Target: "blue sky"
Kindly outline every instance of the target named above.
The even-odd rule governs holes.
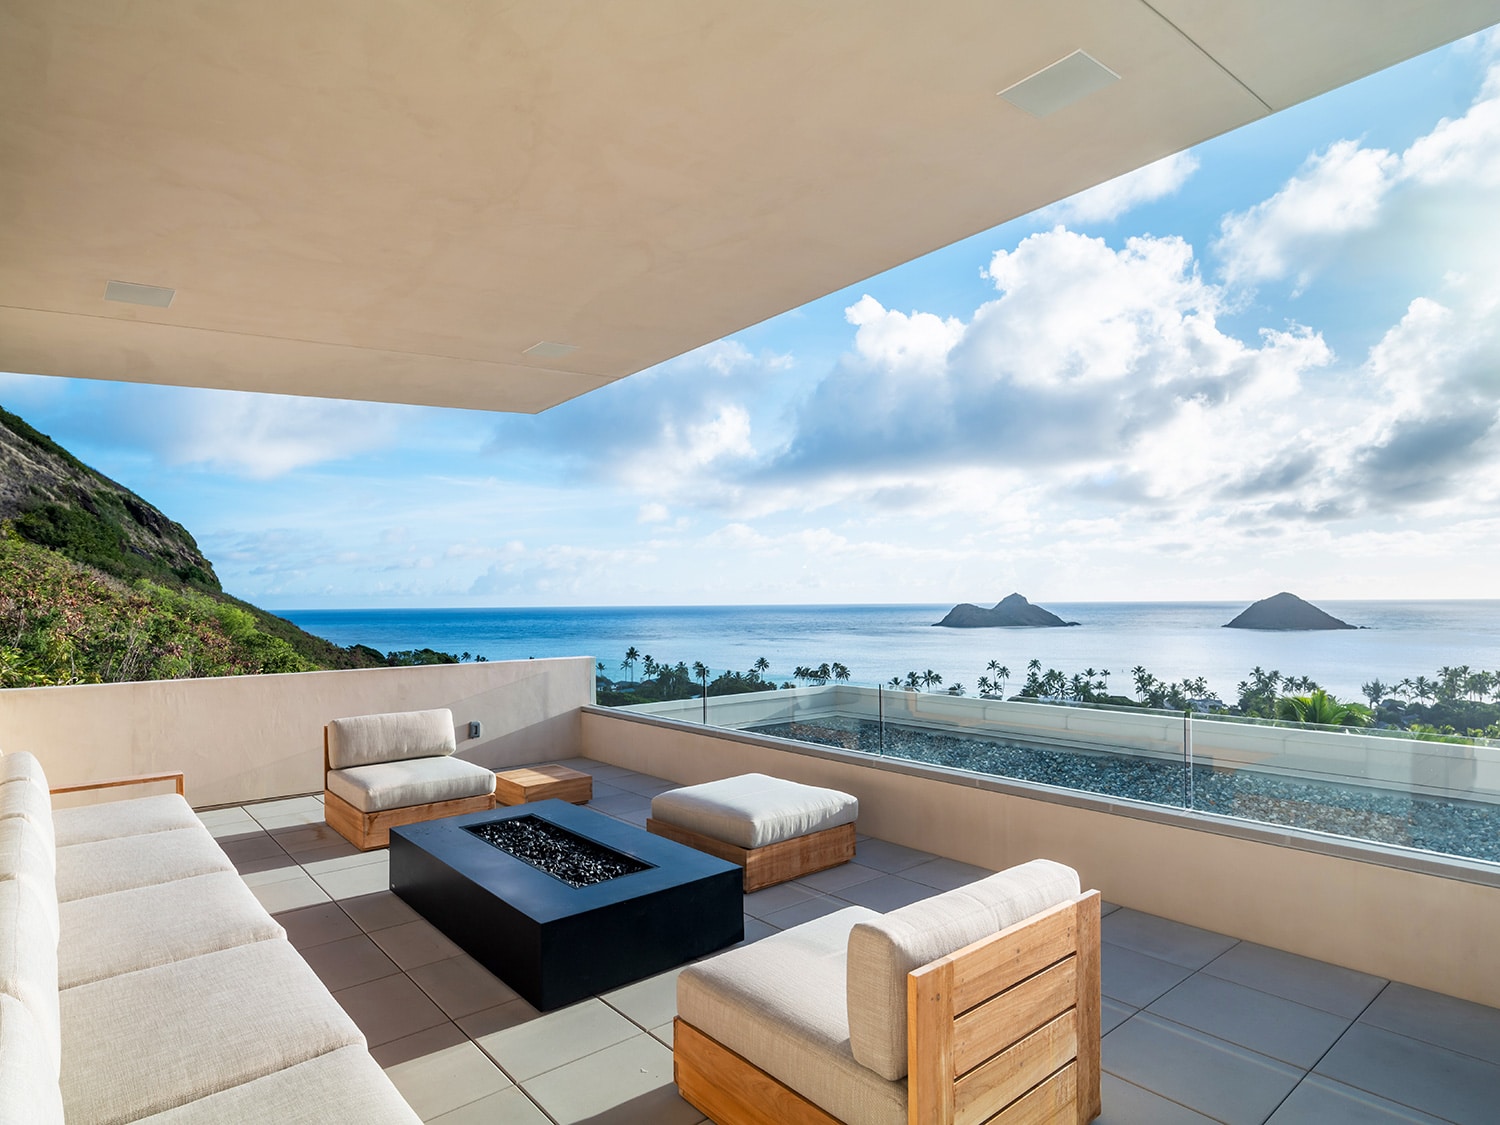
[[[951,246],[535,417],[0,374],[0,402],[188,526],[232,593],[270,607],[995,601],[1015,589],[1038,601],[1251,599],[1288,588],[1310,598],[1494,597],[1500,510],[1500,34],[1493,30],[1346,87],[1071,199]]]

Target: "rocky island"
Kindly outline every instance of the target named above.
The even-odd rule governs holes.
[[[1053,613],[1031,603],[1019,593],[1013,593],[1000,601],[993,608],[985,609],[971,603],[963,603],[956,606],[935,626],[958,628],[1006,627],[1055,627],[1078,626],[1078,622],[1065,621]]]
[[[1301,598],[1287,592],[1282,592],[1270,597],[1257,601],[1224,626],[1228,628],[1293,631],[1357,629],[1357,627],[1334,617]]]

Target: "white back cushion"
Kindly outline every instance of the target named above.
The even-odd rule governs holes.
[[[855,925],[850,934],[847,963],[847,996],[851,1048],[856,1060],[891,1081],[907,1076],[907,975],[914,970],[1080,894],[1079,876],[1072,868],[1047,860],[1034,860],[961,888],[929,898]]]
[[[440,709],[359,716],[332,720],[328,724],[329,765],[335,769],[393,761],[453,754],[456,749],[456,736],[451,710]]]
[[[8,994],[0,993],[0,1121],[45,1125],[62,1125],[64,1120],[58,1076],[50,1058],[42,1030],[26,1006]]]

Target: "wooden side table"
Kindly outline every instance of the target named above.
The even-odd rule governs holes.
[[[512,806],[549,799],[558,799],[576,804],[586,804],[592,798],[592,777],[588,774],[558,765],[540,765],[496,772],[495,800],[498,805]]]

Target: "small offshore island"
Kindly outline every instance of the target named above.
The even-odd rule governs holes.
[[[1301,598],[1287,592],[1283,592],[1255,602],[1223,627],[1275,631],[1350,630],[1360,628],[1336,618]]]
[[[1000,627],[1061,627],[1078,626],[1079,622],[1066,621],[1051,612],[1032,604],[1020,593],[1012,593],[989,610],[970,603],[956,605],[940,622],[934,623],[934,627],[967,628]]]

